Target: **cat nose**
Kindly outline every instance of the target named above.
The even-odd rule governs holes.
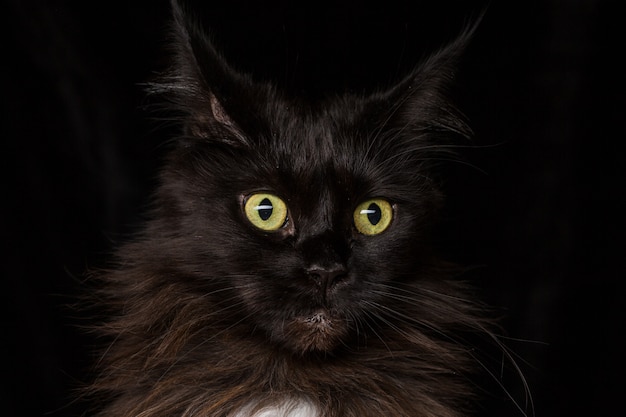
[[[341,265],[334,265],[330,267],[321,267],[315,266],[311,267],[306,271],[308,275],[318,287],[319,287],[323,294],[327,294],[330,289],[338,283],[346,279],[347,277],[347,271],[345,267]]]

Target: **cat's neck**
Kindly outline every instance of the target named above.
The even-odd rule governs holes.
[[[253,401],[235,412],[231,417],[319,417],[320,413],[310,402],[305,399],[294,399],[284,398],[273,405],[256,410],[258,403]]]

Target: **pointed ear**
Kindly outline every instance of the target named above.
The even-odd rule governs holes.
[[[243,130],[236,120],[237,112],[233,111],[241,101],[234,98],[239,92],[246,90],[251,81],[244,76],[234,71],[216,50],[201,26],[186,9],[184,5],[175,0],[171,0],[173,21],[172,22],[174,64],[169,74],[153,86],[153,91],[164,95],[183,116],[184,135],[194,137],[220,141],[239,146],[248,144]]]
[[[465,137],[471,136],[471,130],[466,124],[464,116],[452,103],[449,96],[449,91],[453,84],[458,64],[467,45],[480,22],[480,17],[472,24],[466,27],[457,38],[434,54],[427,58],[399,83],[378,97],[391,104],[386,123],[387,126],[413,135],[427,133],[438,135],[443,134],[458,134]]]

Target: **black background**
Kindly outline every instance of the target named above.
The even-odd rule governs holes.
[[[466,149],[469,162],[481,170],[458,165],[450,168],[452,195],[447,242],[457,259],[482,266],[470,275],[489,303],[501,309],[507,345],[516,352],[531,388],[536,416],[611,415],[623,413],[624,372],[623,312],[625,181],[624,73],[624,15],[618,11],[619,1],[585,0],[492,2],[461,66],[456,90],[457,102],[467,115],[476,133],[474,149]],[[141,85],[166,67],[168,3],[162,0],[90,2],[4,0],[2,10],[2,99],[3,103],[2,142],[2,315],[0,411],[5,416],[63,416],[80,414],[83,405],[72,403],[72,390],[88,377],[92,337],[76,328],[87,321],[65,306],[84,290],[84,270],[103,265],[112,246],[136,227],[155,181],[154,176],[172,127],[155,119]],[[425,53],[455,36],[466,18],[479,14],[486,2],[338,3],[334,5],[227,1],[204,3],[201,11],[219,46],[235,66],[301,94],[313,95],[342,88],[358,91],[397,79]],[[487,395],[482,415],[516,415],[502,392]],[[512,375],[502,381],[524,403]]]

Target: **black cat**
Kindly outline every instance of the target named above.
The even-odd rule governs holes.
[[[460,416],[468,414],[473,400],[470,377],[475,364],[471,348],[461,343],[464,333],[488,332],[486,321],[451,267],[436,258],[429,237],[442,202],[442,192],[432,173],[438,160],[449,158],[447,146],[456,138],[470,135],[470,128],[445,95],[459,56],[474,29],[469,29],[390,89],[366,95],[344,95],[313,104],[287,96],[271,85],[255,82],[248,76],[232,70],[186,11],[173,3],[177,53],[174,72],[153,89],[168,98],[181,115],[182,132],[165,163],[150,220],[141,235],[118,251],[118,266],[100,276],[104,284],[100,297],[109,308],[111,318],[99,329],[112,340],[102,357],[100,375],[91,389],[108,399],[100,416],[348,417],[389,416]]]

